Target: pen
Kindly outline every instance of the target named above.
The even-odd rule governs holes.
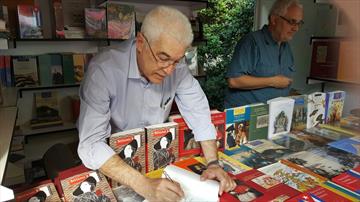
[[[171,97],[167,97],[169,98],[164,102],[164,105],[163,103],[161,107],[164,108],[165,108],[165,107],[169,102],[171,99]]]
[[[164,169],[163,173],[166,178],[172,182],[174,182],[170,177]]]

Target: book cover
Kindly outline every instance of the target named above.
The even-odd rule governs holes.
[[[328,145],[335,148],[351,153],[355,155],[360,156],[360,137],[351,137],[353,138],[349,138],[343,139],[329,143]]]
[[[57,54],[50,54],[51,60],[50,73],[51,71],[52,84],[56,85],[57,84],[62,84],[64,83],[64,79],[62,65],[62,60],[61,55]]]
[[[325,118],[325,111],[326,93],[316,92],[308,95],[307,103],[307,121],[306,128],[310,128],[318,125],[319,124],[323,123],[323,122]]]
[[[64,25],[64,18],[63,11],[62,0],[52,0],[54,15],[55,33],[56,38],[65,38]]]
[[[75,82],[74,68],[73,55],[71,54],[62,54],[63,73],[64,81],[65,84],[74,84]]]
[[[96,171],[86,171],[69,177],[61,180],[62,189],[64,193],[64,197],[66,201],[80,201],[85,200],[90,198],[95,201],[107,201],[116,202],[116,199],[112,192],[110,187],[104,175]]]
[[[229,150],[226,150],[223,152],[231,158],[248,166],[252,168],[258,168],[274,163],[274,161],[269,160],[254,150],[244,145],[241,145],[240,147]]]
[[[325,181],[321,186],[343,197],[352,201],[360,201],[360,194],[352,191],[335,183],[331,181]]]
[[[146,157],[146,172],[150,172],[150,171],[165,167],[167,165],[174,162],[178,159],[178,124],[174,122],[170,122],[166,123],[158,124],[146,127],[147,142]]]
[[[351,135],[339,132],[325,128],[317,127],[313,127],[311,128],[305,129],[304,132],[314,135],[320,136],[334,141],[334,140],[338,140],[351,137]]]
[[[340,41],[339,40],[329,39],[325,39],[323,40],[314,40],[312,43],[312,48],[313,46],[312,52],[311,65],[310,76],[314,77],[329,78],[333,78],[333,79],[337,78],[338,65]]]
[[[4,56],[0,56],[0,83],[1,81],[0,86],[6,86],[6,73],[5,64],[5,60]]]
[[[348,202],[352,201],[335,193],[321,186],[317,186],[309,190],[294,197],[287,201],[288,202],[325,202],[329,201],[344,202]]]
[[[294,99],[294,107],[292,119],[291,129],[294,130],[302,130],[306,128],[307,116],[307,95],[300,95],[296,96],[290,96],[288,97]]]
[[[248,107],[246,106],[242,106],[240,107],[225,109],[226,117],[226,126],[225,145],[225,149],[227,149],[245,144],[249,139],[249,126],[250,112]]]
[[[82,80],[84,76],[85,72],[85,55],[83,54],[73,54],[73,61],[74,73],[74,77],[75,83],[81,83]]]
[[[115,196],[116,200],[121,202],[124,201],[134,202],[139,201],[143,201],[146,199],[140,195],[134,191],[134,190],[127,186],[122,185],[112,189],[112,191]]]
[[[62,5],[63,14],[64,30],[65,38],[84,38],[85,36],[85,11],[84,13],[85,8],[89,8],[90,6],[90,0],[63,0],[61,1]]]
[[[250,113],[249,132],[249,141],[250,141],[258,139],[267,139],[268,128],[269,114],[269,107],[266,103],[261,105],[255,106],[250,106]]]
[[[169,121],[175,122],[178,124],[179,148],[179,157],[182,157],[192,155],[199,155],[201,152],[200,143],[196,141],[191,129],[188,127],[185,121],[180,114],[176,114],[178,115],[172,115],[169,117]]]
[[[15,56],[17,57],[13,57],[13,68],[15,80],[15,86],[17,87],[21,87],[34,86],[38,85],[38,79],[37,64],[36,57],[34,56]]]
[[[284,157],[285,156],[293,153],[293,151],[282,146],[276,144],[268,140],[262,139],[261,140],[257,140],[251,141],[246,144],[246,146],[254,150],[260,154],[265,158],[270,161],[274,162]]]
[[[360,194],[360,176],[353,173],[353,172],[348,171],[346,172],[341,174],[333,178],[332,179],[333,182],[356,193]]]
[[[360,117],[353,116],[349,115],[351,116],[344,117],[340,119],[340,126],[348,129],[356,131],[360,131]]]
[[[297,138],[305,142],[308,142],[318,147],[322,147],[328,145],[326,144],[330,142],[333,140],[324,137],[315,135],[308,133],[307,133],[300,131],[292,131],[292,134]]]
[[[226,120],[226,116],[225,112],[223,112],[216,110],[211,110],[211,121],[214,126],[216,130],[216,144],[219,151],[224,151],[225,141],[225,134]]]
[[[231,174],[232,175],[236,175],[251,169],[252,168],[232,158],[221,152],[218,152],[218,159],[220,164],[226,172]],[[205,158],[201,157],[199,157],[196,159],[205,165],[206,163],[206,162]]]
[[[53,183],[49,180],[44,182],[43,182],[36,186],[17,193],[15,193],[15,200],[18,202],[38,201],[50,202],[55,201],[61,201],[58,193]]]
[[[175,162],[172,164],[183,169],[190,171],[199,175],[201,175],[203,171],[207,170],[206,169],[206,165],[200,160],[202,158],[194,157],[196,158],[191,158]]]
[[[303,192],[312,188],[322,183],[323,181],[315,177],[294,168],[288,166],[280,162],[276,162],[276,163],[260,168],[258,170],[266,174],[271,176],[277,180],[299,191]]]
[[[335,91],[331,92],[328,92],[326,95],[326,102],[325,119],[325,123],[332,123],[340,121],[341,118],[343,113],[343,110],[345,99],[346,94],[345,91]]]
[[[140,172],[144,174],[146,170],[145,157],[145,129],[140,128],[133,129],[124,131],[112,134],[109,139],[109,144],[112,149],[129,165]],[[114,188],[122,185],[112,180],[112,187]]]
[[[357,136],[359,133],[360,135],[359,131],[353,130],[349,128],[345,127],[343,127],[338,121],[337,123],[331,124],[319,124],[320,128],[324,128],[332,130],[337,132],[346,134],[352,136]]]
[[[38,7],[30,5],[18,5],[17,8],[18,13],[19,29],[20,38],[43,38],[41,23],[40,10]]]
[[[287,160],[298,165],[306,168],[321,176],[326,177],[324,178],[330,179],[335,176],[342,172],[345,172],[348,168],[344,166],[341,165],[335,161],[330,160],[311,152],[305,151],[301,151],[303,152],[294,153],[284,158],[287,159]]]
[[[50,86],[52,85],[51,68],[50,70],[51,62],[51,57],[49,54],[45,54],[43,55],[39,55],[38,58],[38,62],[39,68],[38,66],[39,71],[40,83],[41,86]]]
[[[268,175],[265,174],[257,170],[253,169],[235,176],[235,181],[237,185],[235,189],[227,193],[225,193],[221,196],[220,201],[226,202],[235,201],[284,201],[301,193],[300,192],[284,184]]]
[[[34,93],[35,101],[35,115],[31,121],[29,125],[33,128],[39,128],[43,126],[45,127],[49,126],[62,124],[62,122],[61,118],[59,114],[59,109],[57,91],[46,91],[42,92],[38,92]]]
[[[115,39],[128,39],[135,36],[135,10],[134,6],[109,2],[108,4],[107,2],[107,8],[108,38]]]
[[[11,56],[4,56],[5,62],[5,66],[6,82],[6,87],[10,87],[14,86],[14,81],[12,75],[11,58]]]
[[[291,150],[296,152],[301,151],[307,150],[316,146],[312,144],[312,143],[306,140],[298,138],[298,137],[290,133],[286,133],[288,134],[282,134],[277,136],[270,140],[273,142],[277,144],[287,148]]]
[[[198,47],[194,46],[190,48],[185,52],[185,62],[190,70],[191,74],[194,76],[200,75],[199,74],[198,65],[198,61],[197,56],[198,58],[197,48]]]
[[[97,38],[107,38],[106,21],[106,9],[98,8],[85,8],[85,23],[86,33],[88,37]]]
[[[290,132],[292,120],[293,111],[294,107],[294,100],[289,98],[282,97],[278,97],[267,101],[267,104],[269,104],[269,120],[268,135],[268,139],[270,139],[277,135],[286,133]]]

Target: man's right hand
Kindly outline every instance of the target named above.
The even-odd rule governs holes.
[[[147,181],[147,186],[143,187],[146,188],[144,196],[149,202],[159,202],[157,201],[166,202],[170,202],[179,201],[184,197],[184,193],[181,188],[179,183],[175,182],[171,182],[170,180],[161,178],[159,179],[154,179],[148,178]]]
[[[292,79],[289,78],[282,75],[279,75],[271,77],[271,79],[270,86],[276,88],[285,88],[289,86],[292,82]]]

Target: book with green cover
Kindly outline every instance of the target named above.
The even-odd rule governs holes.
[[[64,83],[67,84],[73,84],[75,83],[74,70],[73,55],[71,54],[62,54],[63,70]]]
[[[268,126],[269,114],[269,109],[267,104],[261,104],[263,105],[250,106],[250,114],[249,133],[249,141],[255,140],[258,139],[267,139]]]

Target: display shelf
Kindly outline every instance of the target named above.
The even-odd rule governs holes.
[[[30,125],[26,124],[20,126],[20,129],[19,129],[15,131],[15,135],[20,135],[27,136],[43,134],[54,132],[56,132],[67,131],[76,129],[76,127],[75,123],[71,122],[64,122],[63,125],[47,127],[45,128],[35,129],[31,129]]]
[[[306,83],[309,84],[321,84],[321,88],[323,93],[325,88],[325,83],[329,82],[342,84],[349,85],[360,86],[360,83],[348,81],[344,81],[340,80],[327,78],[315,77],[307,77]]]
[[[20,87],[18,88],[19,96],[21,99],[22,97],[22,93],[25,91],[43,90],[49,89],[53,89],[68,88],[73,88],[78,87],[81,85],[79,84],[63,84],[59,85],[43,86],[24,87]]]
[[[207,7],[208,5],[208,1],[206,0],[154,0],[150,1],[142,0],[130,0],[132,1],[127,1],[133,3],[143,3],[147,4],[164,5],[173,5],[190,6],[193,8],[198,8]],[[96,0],[96,4],[99,6],[106,6],[104,5],[108,2],[112,2],[127,3],[127,2],[126,0],[125,1],[115,0]]]
[[[18,43],[37,42],[41,43],[44,42],[60,42],[58,43],[65,42],[106,42],[108,46],[109,44],[110,46],[110,42],[115,41],[120,41],[118,42],[125,41],[124,39],[118,39],[100,38],[36,38],[32,39],[30,38],[28,39],[12,39],[13,47],[16,48]]]

